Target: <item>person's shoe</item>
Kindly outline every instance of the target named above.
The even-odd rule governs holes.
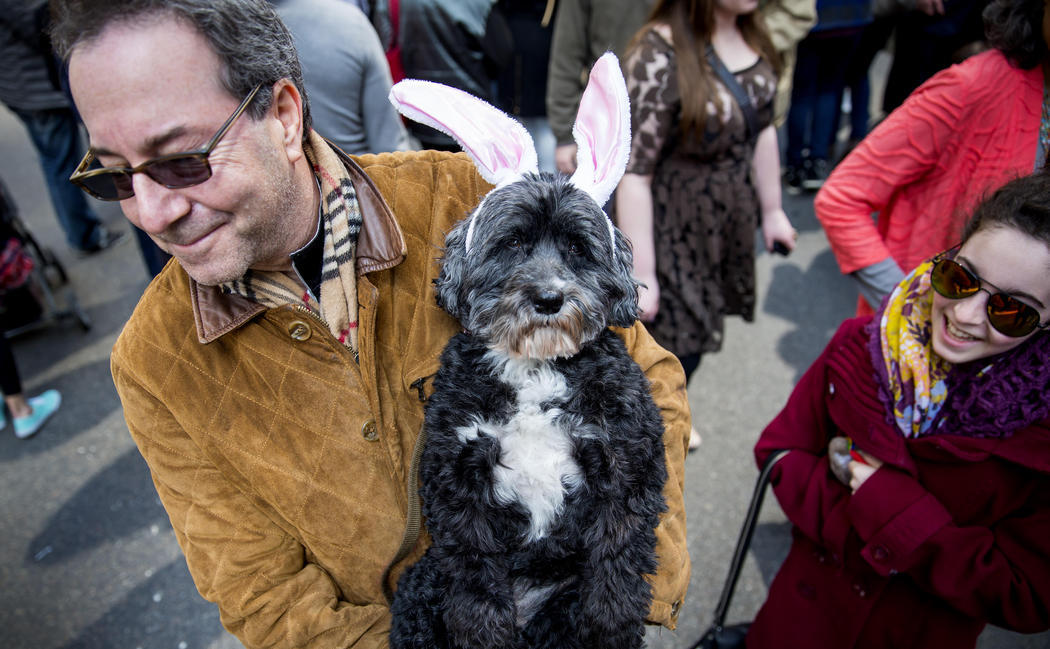
[[[805,174],[800,166],[791,165],[787,165],[783,175],[783,179],[786,190],[789,194],[796,195],[801,193],[803,179]]]
[[[814,158],[802,183],[802,188],[811,191],[819,190],[823,185],[831,170],[827,160],[820,158]]]
[[[700,447],[702,443],[702,438],[699,432],[693,427],[691,429],[690,436],[688,444],[688,451],[690,452],[694,451]]]
[[[104,227],[100,227],[99,235],[96,241],[93,245],[77,250],[81,256],[90,256],[111,248],[119,244],[127,238],[127,232],[123,231],[115,231]]]
[[[28,402],[34,411],[26,417],[13,417],[15,436],[20,439],[28,438],[37,432],[42,426],[57,410],[61,403],[61,394],[56,390],[50,389],[35,397],[29,398]]]

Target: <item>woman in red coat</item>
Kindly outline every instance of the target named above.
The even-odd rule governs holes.
[[[762,434],[755,451],[760,464],[774,449],[791,449],[773,472],[774,491],[793,527],[793,544],[748,635],[747,647],[884,648],[973,647],[986,622],[1025,633],[1050,629],[1050,383],[1050,175],[1042,173],[1010,182],[977,207],[959,246],[921,265],[898,285],[875,316],[847,320],[799,383],[785,408]]]

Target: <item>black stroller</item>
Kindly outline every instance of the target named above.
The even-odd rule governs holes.
[[[8,338],[36,329],[71,320],[77,322],[84,331],[91,328],[90,321],[79,305],[70,285],[66,271],[52,251],[40,245],[19,217],[14,203],[4,184],[0,180],[0,330]]]

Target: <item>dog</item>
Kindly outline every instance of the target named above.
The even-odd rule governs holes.
[[[666,508],[662,493],[666,477],[662,417],[651,396],[649,382],[611,326],[630,327],[637,317],[637,289],[629,244],[600,208],[626,163],[623,132],[626,92],[616,59],[608,53],[594,68],[581,110],[609,111],[608,86],[611,82],[621,113],[597,115],[620,130],[610,136],[592,128],[587,148],[613,137],[592,159],[600,182],[535,171],[530,139],[519,153],[525,162],[500,177],[507,155],[490,156],[476,164],[496,185],[472,214],[449,232],[435,289],[438,304],[459,320],[464,329],[446,345],[425,412],[426,441],[420,465],[420,492],[432,545],[400,578],[392,606],[391,648],[404,649],[638,648],[642,643],[652,593],[645,576],[657,570],[655,527]],[[450,110],[484,125],[472,114],[482,110],[495,121],[497,134],[468,135],[431,114],[422,116],[478,153],[474,136],[502,138],[512,126],[499,127],[499,118],[454,91]],[[424,87],[421,97],[396,86],[391,97],[400,110],[410,102],[417,112],[435,88]]]

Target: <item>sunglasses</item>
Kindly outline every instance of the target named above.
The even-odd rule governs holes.
[[[1000,291],[994,292],[982,287],[983,280],[967,268],[946,257],[941,257],[935,260],[930,277],[932,286],[936,292],[946,298],[954,300],[968,298],[983,290],[990,295],[986,306],[989,322],[993,328],[1008,337],[1023,337],[1035,330],[1049,327],[1050,323],[1040,324],[1040,316],[1036,309],[1009,294]]]
[[[151,159],[133,168],[121,167],[102,167],[86,170],[95,161],[94,152],[89,150],[70,178],[71,182],[92,196],[104,201],[121,201],[135,196],[132,178],[135,173],[144,173],[156,182],[170,189],[184,188],[202,183],[211,177],[212,172],[208,159],[209,155],[252,101],[263,84],[259,84],[249,93],[202,150],[176,153]]]

